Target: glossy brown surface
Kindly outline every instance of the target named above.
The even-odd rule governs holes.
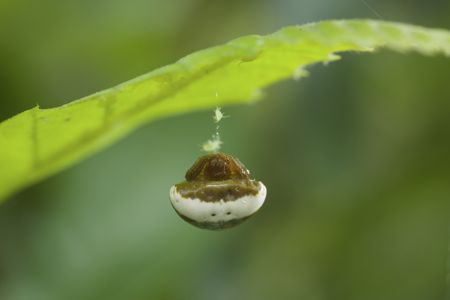
[[[185,176],[187,181],[220,181],[232,179],[249,179],[249,172],[239,160],[230,155],[222,153],[212,153],[198,158],[194,164],[187,172]]]
[[[237,159],[230,155],[222,153],[212,153],[199,158],[187,172],[185,176],[186,181],[176,185],[178,191],[184,198],[196,198],[206,202],[226,201],[233,201],[246,195],[256,195],[261,187],[258,181],[251,180],[249,176],[250,174],[244,165]]]

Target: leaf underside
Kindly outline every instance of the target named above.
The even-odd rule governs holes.
[[[261,98],[261,89],[279,80],[289,78],[297,79],[305,75],[304,67],[319,62],[329,62],[339,58],[335,53],[346,51],[366,52],[382,47],[401,52],[416,51],[426,55],[439,54],[450,56],[450,31],[427,28],[390,22],[363,20],[328,21],[284,28],[272,34],[264,36],[255,35],[238,38],[223,45],[206,49],[189,55],[170,65],[158,69],[119,85],[56,108],[47,109],[33,108],[0,123],[0,203],[15,192],[70,166],[109,145],[138,127],[152,120],[197,110],[232,104],[255,101]]]

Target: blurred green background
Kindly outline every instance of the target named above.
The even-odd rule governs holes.
[[[268,189],[267,203],[254,218],[231,230],[220,232],[203,231],[184,223],[169,205],[168,192],[171,185],[182,180],[186,170],[200,154],[200,146],[214,131],[210,111],[157,121],[140,129],[109,149],[15,196],[0,207],[0,300],[118,299],[368,299],[449,299],[450,286],[446,282],[450,215],[450,60],[442,57],[428,58],[413,54],[406,56],[383,51],[373,55],[345,54],[342,61],[325,66],[310,66],[311,76],[299,82],[287,81],[267,89],[265,100],[253,105],[224,108],[228,117],[221,125],[224,151],[237,156]],[[421,1],[367,0],[373,11],[361,0],[208,1],[204,0],[148,1],[141,0],[119,1],[14,1],[0,0],[0,121],[37,104],[44,108],[56,106],[114,85],[174,61],[191,52],[251,33],[270,33],[283,26],[333,18],[377,18],[377,13],[384,19],[450,29],[450,1]]]

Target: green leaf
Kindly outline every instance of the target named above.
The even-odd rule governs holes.
[[[431,29],[396,23],[365,20],[345,21],[327,21],[299,26],[288,27],[267,36],[252,35],[236,39],[223,45],[196,52],[183,58],[174,64],[166,66],[109,89],[56,108],[46,109],[34,108],[24,112],[0,124],[0,202],[18,190],[58,172],[104,148],[143,124],[156,119],[193,111],[231,104],[255,101],[261,97],[260,89],[282,79],[291,78],[298,79],[306,74],[305,67],[318,62],[329,62],[339,58],[335,53],[345,51],[371,51],[379,46],[402,52],[413,50],[428,55],[439,53],[450,56],[450,31]]]

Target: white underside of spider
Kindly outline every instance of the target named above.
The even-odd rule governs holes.
[[[225,223],[247,218],[256,212],[263,204],[266,197],[267,190],[263,183],[259,182],[260,187],[258,191],[255,195],[250,194],[237,198],[232,201],[225,201],[222,199],[217,199],[217,201],[209,202],[196,198],[185,198],[179,193],[176,186],[172,186],[170,190],[170,199],[173,206],[180,215],[199,223],[213,223],[222,224],[227,225]]]

